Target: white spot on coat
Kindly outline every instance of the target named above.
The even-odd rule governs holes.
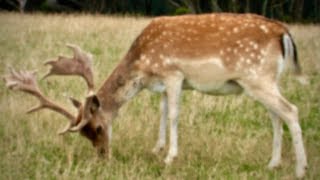
[[[269,31],[269,29],[265,26],[267,25],[260,25],[259,27],[263,32],[268,33]]]
[[[159,58],[163,60],[165,58],[163,54],[161,54],[160,53]]]
[[[236,33],[240,32],[239,31],[239,30],[236,26],[234,29],[233,27],[233,32]]]
[[[146,59],[145,62],[146,65],[149,65],[150,63],[150,59]]]

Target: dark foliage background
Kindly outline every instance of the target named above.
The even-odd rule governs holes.
[[[320,23],[320,0],[0,0],[0,10],[12,11],[29,12],[39,11],[46,12],[59,12],[68,13],[79,12],[105,14],[128,14],[149,16],[172,15],[185,14],[189,13],[196,14],[214,12],[257,13],[272,18],[288,22],[309,22]]]

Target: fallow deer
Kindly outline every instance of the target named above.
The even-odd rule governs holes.
[[[40,107],[48,107],[66,116],[71,121],[63,132],[74,131],[79,131],[91,140],[101,154],[108,153],[112,130],[111,126],[112,120],[116,117],[120,107],[140,91],[145,88],[162,93],[159,138],[153,150],[154,154],[163,149],[166,143],[166,122],[168,117],[170,123],[170,136],[168,153],[165,159],[165,164],[170,164],[178,154],[178,134],[177,130],[179,109],[179,100],[182,89],[193,89],[207,94],[218,95],[238,94],[244,91],[247,95],[260,102],[266,107],[270,114],[274,131],[272,157],[268,167],[273,168],[279,166],[281,162],[282,126],[284,122],[288,125],[292,138],[296,159],[296,177],[304,177],[307,163],[298,116],[298,108],[286,100],[281,94],[278,87],[278,81],[281,73],[287,65],[291,65],[297,77],[301,77],[301,71],[297,56],[295,44],[287,28],[279,22],[256,15],[249,14],[235,15],[237,14],[220,13],[222,14],[190,15],[155,18],[141,33],[133,43],[127,53],[96,93],[93,93],[93,84],[89,82],[91,78],[86,79],[91,90],[83,105],[73,99],[74,104],[79,108],[79,115],[76,117],[45,99],[38,90],[31,73],[20,73],[14,72],[5,78],[8,87],[19,89],[38,96],[43,105]],[[48,63],[53,66],[51,74],[79,74],[84,77],[92,77],[91,70],[85,71],[83,66],[78,64],[71,66],[66,71],[76,68],[82,69],[77,73],[73,72],[64,72],[57,66],[54,61]],[[87,59],[87,56],[83,55],[77,57]],[[63,58],[61,61],[72,62]],[[79,48],[72,47],[76,50],[80,53]]]

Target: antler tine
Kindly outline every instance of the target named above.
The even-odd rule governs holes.
[[[52,71],[53,71],[53,67],[51,67],[50,71],[45,74],[41,79],[42,80],[43,80],[50,76],[54,74]],[[45,65],[51,65],[55,63],[55,61],[53,60],[48,60],[50,61],[46,61],[46,62],[42,64]],[[57,59],[60,59],[60,55],[59,58]]]
[[[73,126],[72,123],[68,123],[62,130],[57,133],[60,135],[62,135],[68,132],[76,132],[74,131],[70,131],[70,130],[72,127]]]
[[[61,114],[66,117],[69,121],[67,125],[59,134],[67,132],[76,122],[76,118],[70,113],[65,109],[51,101],[50,99],[46,98],[40,90],[37,83],[36,78],[36,72],[26,71],[16,71],[12,68],[10,68],[10,74],[4,76],[4,80],[6,84],[6,87],[13,90],[19,90],[24,92],[30,94],[38,99],[40,103],[35,107],[34,107],[27,111],[27,113],[32,113],[40,110],[46,108],[54,111]]]
[[[63,56],[59,56],[57,60],[53,61],[49,61],[45,62],[45,65],[50,65],[51,67],[50,71],[43,77],[43,79],[48,77],[52,75],[76,75],[80,76],[84,78],[87,84],[89,93],[90,92],[92,92],[94,88],[93,72],[92,67],[92,55],[81,50],[81,48],[75,45],[69,44],[65,45],[74,51],[74,58],[68,58]]]
[[[81,55],[85,54],[81,49],[79,46],[72,44],[68,44],[70,43],[66,44],[66,46],[72,50],[73,50],[74,54],[74,58],[76,59],[80,59],[81,57]]]
[[[36,72],[34,70],[33,72],[27,71],[16,71],[12,68],[10,68],[10,75],[5,75],[4,78],[6,85],[9,89],[18,90],[34,94],[39,94],[40,90],[39,89],[35,79]]]

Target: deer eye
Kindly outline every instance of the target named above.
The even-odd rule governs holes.
[[[93,108],[91,108],[89,109],[91,114],[94,114],[95,113],[95,109]]]

